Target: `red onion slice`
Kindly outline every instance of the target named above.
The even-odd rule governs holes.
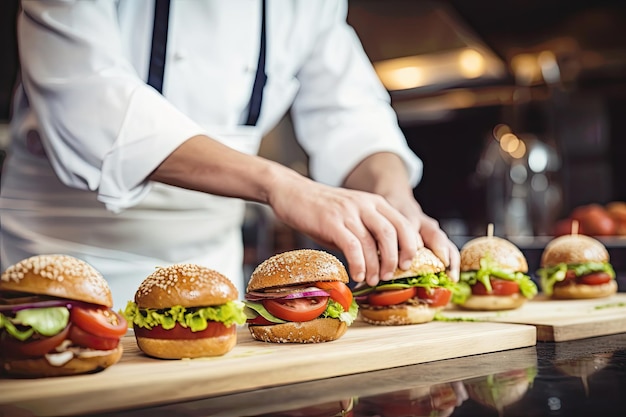
[[[254,301],[272,299],[292,299],[310,297],[329,297],[329,293],[316,287],[298,287],[297,289],[291,288],[286,288],[285,291],[267,292],[261,292],[251,291],[247,293],[245,297],[247,300]]]
[[[36,308],[41,308],[56,307],[63,306],[68,308],[72,308],[72,306],[77,306],[87,308],[92,308],[97,305],[78,301],[70,300],[64,300],[60,299],[58,300],[49,300],[37,302],[31,302],[27,303],[15,304],[0,305],[0,311],[9,311],[16,312],[22,310]]]

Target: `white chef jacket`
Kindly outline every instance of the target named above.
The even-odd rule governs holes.
[[[2,269],[28,256],[45,253],[66,253],[85,260],[101,271],[111,285],[116,307],[123,308],[142,280],[158,266],[190,261],[213,268],[230,277],[243,295],[241,228],[245,206],[241,200],[204,194],[148,181],[147,177],[171,152],[193,135],[204,134],[244,153],[256,154],[262,137],[290,110],[298,141],[309,156],[310,174],[317,180],[337,187],[362,158],[383,150],[401,155],[416,185],[421,175],[422,163],[408,148],[386,94],[353,32],[346,22],[347,2],[335,0],[267,0],[266,84],[260,118],[256,126],[243,126],[259,56],[261,5],[259,0],[173,0],[170,13],[163,95],[146,84],[152,33],[154,0],[22,1],[23,10],[18,18],[18,40],[23,80],[16,92],[11,130],[13,139],[5,165],[0,196]]]

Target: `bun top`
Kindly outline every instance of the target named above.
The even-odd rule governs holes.
[[[575,235],[566,235],[560,236],[550,241],[546,246],[542,254],[541,261],[541,267],[547,267],[556,265],[560,263],[573,264],[592,262],[609,262],[609,254],[605,246],[599,241],[589,236],[577,234]]]
[[[505,239],[495,236],[483,236],[467,241],[460,251],[460,271],[476,271],[480,269],[480,260],[488,254],[492,260],[504,269],[514,272],[519,272],[528,273],[528,267],[527,261],[520,249],[511,242]]]
[[[111,292],[107,282],[99,272],[86,262],[71,256],[58,254],[38,255],[27,258],[7,268],[0,277],[0,291],[13,291],[34,294],[51,296],[97,304],[111,308],[113,304]]]
[[[341,261],[331,254],[323,251],[310,249],[300,249],[281,253],[273,256],[258,265],[252,274],[246,290],[251,291],[283,286],[324,281],[339,281],[345,283],[350,282],[347,272]]]
[[[412,260],[412,264],[408,270],[396,269],[394,275],[394,279],[412,277],[418,275],[424,275],[430,273],[437,273],[445,270],[445,265],[431,250],[425,247],[423,247],[418,249]]]
[[[211,269],[194,264],[176,264],[171,266],[158,268],[141,283],[135,295],[135,302],[139,308],[146,308],[163,309],[178,305],[185,307],[203,307],[220,305],[238,298],[238,291],[231,281],[220,273]]]

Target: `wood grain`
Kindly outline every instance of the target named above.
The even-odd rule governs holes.
[[[356,322],[341,339],[332,342],[306,345],[294,344],[271,344],[253,340],[245,327],[238,330],[238,343],[232,351],[222,357],[187,360],[162,360],[150,358],[141,353],[131,335],[124,337],[125,352],[121,362],[97,374],[30,380],[6,379],[0,381],[0,411],[11,411],[13,415],[75,415],[150,406],[237,393],[302,382],[466,356],[531,346],[536,343],[536,329],[532,326],[485,322],[435,322],[411,326],[380,327]]]
[[[626,332],[626,293],[619,293],[607,298],[586,300],[553,300],[541,295],[530,301],[517,310],[494,312],[482,312],[466,311],[456,308],[448,308],[442,312],[442,316],[451,319],[468,319],[495,322],[534,325],[537,329],[537,340],[559,342]]]

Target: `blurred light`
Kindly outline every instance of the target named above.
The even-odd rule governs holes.
[[[515,149],[510,152],[510,155],[514,158],[519,159],[524,157],[526,153],[526,145],[523,141],[519,140],[518,141],[518,145]]]
[[[552,51],[547,50],[543,51],[538,55],[537,60],[541,70],[542,75],[545,81],[550,84],[559,83],[561,76],[556,56]]]
[[[537,174],[532,177],[531,182],[531,187],[534,191],[541,192],[545,191],[548,189],[549,183],[547,177],[543,174]]]
[[[541,77],[541,71],[536,56],[532,54],[525,53],[523,54],[519,54],[513,57],[511,61],[512,69],[519,83],[527,85],[539,80]]]
[[[511,154],[513,152],[519,147],[520,141],[517,136],[511,133],[507,133],[502,135],[500,139],[500,145],[501,149],[507,153]]]
[[[552,411],[556,411],[561,409],[561,402],[560,398],[556,397],[549,397],[548,400],[548,408]]]
[[[498,141],[500,141],[502,136],[507,133],[511,133],[511,130],[509,126],[505,124],[499,124],[495,126],[493,130],[493,134],[494,138]]]
[[[528,174],[526,169],[524,165],[518,164],[513,166],[512,166],[509,173],[511,180],[516,184],[523,184],[526,180],[528,178]]]
[[[466,49],[459,53],[459,62],[458,62],[461,75],[467,78],[477,78],[485,73],[485,60],[482,54],[474,49]]]
[[[548,164],[549,156],[547,151],[544,147],[540,146],[534,146],[530,151],[528,157],[528,164],[530,169],[534,172],[538,173],[546,171]]]
[[[390,68],[385,74],[383,82],[389,88],[393,90],[400,90],[414,88],[424,85],[424,77],[423,70],[415,66],[405,66],[407,67]]]

